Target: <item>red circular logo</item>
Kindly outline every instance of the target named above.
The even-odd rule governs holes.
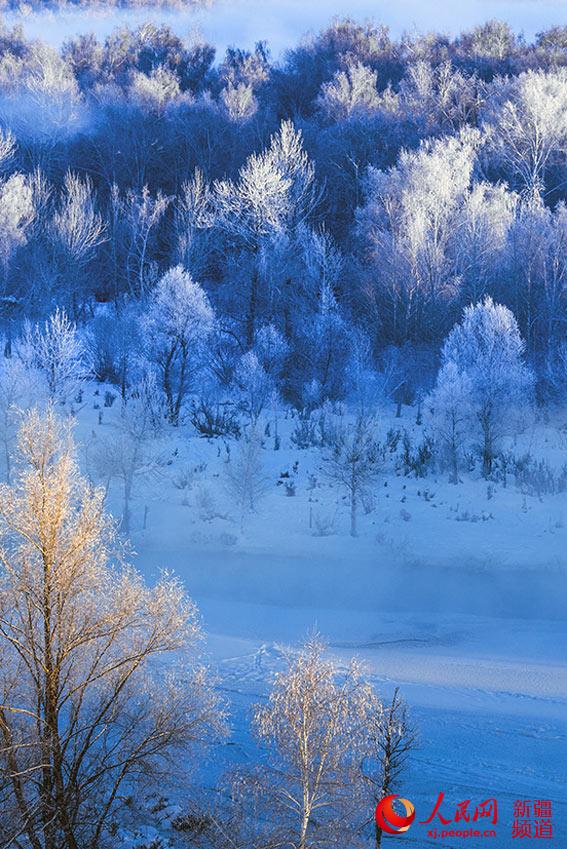
[[[378,826],[385,832],[389,834],[401,834],[409,829],[415,818],[415,809],[413,804],[409,800],[400,797],[396,794],[392,794],[385,797],[378,802],[375,813],[375,819]],[[402,816],[395,811],[393,807],[393,803],[396,799],[405,809],[406,815]]]

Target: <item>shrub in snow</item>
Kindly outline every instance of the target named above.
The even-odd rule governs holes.
[[[526,494],[541,498],[544,495],[554,495],[567,491],[567,464],[563,464],[560,469],[554,470],[546,460],[533,458],[529,453],[520,456],[516,456],[510,453],[500,453],[495,459],[492,477],[506,486],[509,476],[513,477],[516,485]]]
[[[433,449],[433,440],[427,435],[423,438],[421,442],[414,446],[412,443],[410,435],[405,430],[402,440],[401,467],[404,475],[408,476],[412,475],[418,478],[422,478],[426,476],[433,461],[434,456]]]
[[[290,437],[291,443],[299,449],[307,449],[313,447],[319,447],[321,444],[321,437],[319,427],[319,423],[316,417],[311,414],[308,410],[303,410],[298,412],[298,418]]]
[[[197,488],[195,496],[195,503],[199,513],[199,518],[205,522],[211,522],[216,518],[224,519],[228,518],[226,514],[219,513],[215,500],[209,488],[203,485]]]
[[[331,447],[335,446],[343,430],[344,411],[341,407],[326,401],[320,409],[312,410],[304,409],[297,412],[298,420],[291,434],[291,443],[301,449],[325,447]]]
[[[198,434],[206,438],[227,437],[239,438],[241,434],[240,424],[233,403],[229,401],[222,401],[207,396],[203,396],[197,400],[192,400],[189,418]]]

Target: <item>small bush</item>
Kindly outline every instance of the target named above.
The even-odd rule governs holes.
[[[406,431],[403,435],[402,441],[401,468],[405,476],[413,475],[417,478],[424,478],[428,473],[433,463],[434,455],[434,443],[432,438],[428,436],[424,437],[421,443],[414,447],[412,444],[410,436]]]
[[[189,833],[195,835],[203,835],[213,822],[207,814],[189,814],[176,817],[171,824],[173,829],[181,833]]]
[[[516,485],[524,494],[541,498],[542,496],[559,494],[567,491],[567,464],[565,464],[557,471],[551,468],[546,460],[536,460],[528,453],[518,456],[509,453],[499,455],[495,460],[493,467],[492,480],[506,486],[509,478],[513,478]]]
[[[318,513],[314,513],[312,519],[312,535],[318,537],[324,537],[334,535],[335,531],[335,516],[323,515]]]
[[[233,437],[238,439],[241,434],[241,430],[237,415],[231,402],[217,403],[210,403],[203,399],[198,402],[193,402],[190,415],[190,421],[200,435],[208,438],[223,437]]]

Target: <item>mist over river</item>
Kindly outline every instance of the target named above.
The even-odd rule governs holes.
[[[106,37],[115,27],[126,25],[134,27],[145,21],[168,24],[178,35],[207,40],[216,46],[218,55],[222,55],[227,46],[236,45],[243,48],[252,48],[259,39],[267,41],[274,57],[281,57],[285,49],[293,46],[304,36],[323,29],[334,16],[346,17],[347,6],[340,0],[306,3],[302,0],[220,0],[199,8],[169,9],[151,5],[137,9],[77,10],[5,15],[7,24],[21,23],[28,37],[41,38],[58,47],[66,38],[92,30],[100,38]],[[507,21],[517,33],[522,33],[529,41],[538,32],[554,25],[567,23],[567,0],[463,0],[459,4],[434,0],[399,0],[395,4],[370,0],[353,0],[348,5],[348,15],[357,20],[371,19],[388,25],[393,36],[399,37],[404,32],[426,32],[433,30],[455,34],[493,18]]]

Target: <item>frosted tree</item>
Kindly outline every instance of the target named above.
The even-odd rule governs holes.
[[[38,377],[35,370],[28,368],[16,357],[3,358],[0,364],[0,443],[3,449],[6,482],[11,483],[12,465],[12,454],[15,444],[17,432],[23,412],[32,405],[38,393]]]
[[[290,347],[288,343],[281,333],[270,323],[259,328],[255,335],[254,352],[260,363],[268,375],[275,379],[281,375]]]
[[[77,175],[67,171],[65,178],[63,195],[52,222],[52,240],[60,261],[63,279],[61,287],[61,295],[69,299],[73,317],[77,317],[84,304],[85,293],[84,288],[85,269],[95,256],[96,250],[105,239],[105,227],[102,217],[96,210],[94,205],[92,184],[88,178],[84,181]]]
[[[147,314],[143,321],[143,326],[147,339],[146,347],[149,359],[157,365],[161,383],[166,398],[169,420],[177,426],[184,402],[196,369],[202,360],[205,343],[213,332],[214,318],[212,307],[204,291],[180,265],[171,269],[161,278],[152,292],[149,300]]]
[[[314,167],[304,149],[301,133],[288,121],[283,121],[278,133],[273,136],[268,149],[259,154],[252,154],[241,168],[236,182],[228,180],[215,182],[214,191],[219,223],[232,237],[237,239],[251,259],[251,274],[245,332],[247,346],[252,348],[258,320],[263,255],[271,242],[283,233],[292,233],[308,220],[320,198],[315,179]]]
[[[449,61],[433,65],[423,60],[419,60],[410,64],[399,86],[399,111],[408,124],[416,124],[419,133],[423,136],[446,133],[456,133],[463,127],[475,123],[481,100],[479,82],[476,76],[464,74],[453,66]]]
[[[151,271],[152,248],[154,244],[158,227],[172,200],[159,190],[154,198],[146,185],[140,192],[129,190],[125,198],[121,198],[117,187],[113,187],[112,201],[115,213],[125,226],[126,233],[124,249],[126,285],[130,294],[144,298],[147,292],[147,285],[152,276]]]
[[[2,281],[4,292],[10,263],[17,248],[26,243],[28,229],[34,218],[35,212],[32,180],[20,173],[15,173],[0,183],[0,261],[2,272]]]
[[[200,169],[196,169],[191,180],[185,182],[181,188],[181,193],[175,203],[175,229],[177,241],[177,255],[181,265],[196,274],[203,270],[209,255],[214,246],[212,237],[215,220],[214,197],[211,189]]]
[[[492,59],[501,60],[512,54],[517,44],[517,38],[509,24],[504,21],[492,19],[483,24],[476,26],[471,31],[463,33],[460,38],[460,45],[474,57],[481,57],[485,59]]]
[[[432,411],[433,427],[442,452],[446,455],[450,470],[450,482],[456,485],[459,481],[460,461],[470,433],[472,412],[471,405],[472,384],[467,372],[460,372],[455,363],[450,360],[443,365],[438,374],[435,388],[427,399]]]
[[[508,234],[509,249],[507,257],[509,272],[506,292],[508,302],[514,304],[514,311],[526,342],[528,355],[533,355],[552,346],[563,338],[563,328],[567,305],[567,213],[563,203],[559,203],[553,212],[541,203],[524,204],[520,207]]]
[[[121,484],[123,505],[120,528],[123,534],[130,533],[132,505],[137,484],[158,477],[161,464],[156,437],[160,435],[164,419],[165,411],[161,402],[162,397],[151,374],[144,376],[134,392],[130,392],[123,402],[120,417],[110,427],[110,433],[105,434],[101,439],[97,438],[89,453],[93,460],[96,473],[105,481],[107,490],[111,480],[116,480]]]
[[[353,115],[362,115],[370,113],[381,106],[382,100],[377,88],[377,72],[360,62],[348,64],[345,70],[340,70],[336,72],[332,80],[324,84],[318,99],[318,104],[322,112],[329,118],[333,120],[341,120],[346,119]]]
[[[138,383],[140,367],[144,371],[143,344],[141,317],[145,307],[138,301],[131,300],[123,305],[118,314],[112,309],[100,309],[89,324],[93,353],[93,371],[99,381],[112,383],[119,387],[121,396],[125,399],[130,386]]]
[[[303,404],[319,403],[328,398],[337,399],[345,396],[345,369],[351,348],[352,330],[343,317],[335,292],[339,290],[341,274],[344,266],[344,258],[326,231],[314,232],[304,227],[299,235],[299,244],[301,252],[301,284],[294,285],[287,305],[302,319],[295,322],[293,337],[293,351],[289,359],[289,366],[286,376],[288,384]],[[309,401],[304,390],[308,386]],[[315,386],[319,387],[314,395],[312,390]]]
[[[18,354],[29,367],[37,369],[44,378],[50,400],[63,404],[73,399],[91,374],[91,357],[87,346],[79,333],[75,324],[70,321],[65,311],[58,308],[47,320],[42,327],[27,325],[21,342],[18,347]]]
[[[348,495],[350,510],[350,533],[353,537],[357,536],[357,521],[359,505],[362,497],[380,474],[381,464],[380,446],[375,439],[371,420],[360,416],[353,425],[345,425],[338,432],[331,453],[324,457],[322,469],[328,480],[337,485]]]
[[[4,130],[0,130],[0,172],[4,173],[9,170],[13,163],[17,150],[16,140],[12,132],[8,129]]]
[[[274,380],[266,371],[254,351],[247,351],[240,359],[236,366],[234,379],[239,405],[241,409],[249,418],[253,426],[256,424],[262,412],[274,399],[276,392]]]
[[[245,319],[245,337],[247,346],[252,347],[258,319],[263,248],[282,227],[289,205],[288,194],[290,183],[282,173],[273,167],[273,163],[267,154],[251,155],[240,172],[238,183],[224,182],[215,184],[215,194],[221,226],[242,243],[249,257],[250,271],[250,280]]]
[[[540,277],[541,283],[535,288],[541,292],[537,340],[541,347],[550,347],[562,339],[562,331],[567,311],[567,206],[560,202],[552,213],[547,215],[544,230],[545,259]]]
[[[221,95],[224,106],[229,117],[232,121],[239,122],[243,122],[248,120],[253,117],[259,105],[252,86],[243,82],[235,84],[229,81],[222,91]]]
[[[519,206],[519,197],[504,186],[482,182],[473,184],[471,191],[467,194],[454,222],[454,231],[449,240],[448,251],[449,258],[454,267],[454,271],[460,282],[460,293],[465,302],[475,303],[483,297],[502,273],[502,268],[507,266],[509,259],[509,237]]]
[[[534,381],[533,375],[523,360],[525,345],[512,312],[504,306],[496,304],[488,296],[483,302],[465,309],[462,322],[453,328],[442,349],[442,371],[452,362],[457,374],[467,381],[469,402],[480,440],[484,476],[490,475],[498,440],[510,425],[512,414],[517,411],[528,408],[532,400]]]
[[[545,359],[542,376],[543,387],[546,400],[552,400],[556,403],[563,404],[564,400],[567,395],[567,344],[564,342],[550,350]]]
[[[300,244],[305,271],[309,279],[309,291],[312,298],[317,301],[327,302],[338,286],[344,265],[344,258],[330,234],[324,229],[317,231],[304,227],[299,234]]]
[[[6,351],[10,353],[14,330],[20,328],[20,315],[43,314],[56,292],[58,280],[57,269],[53,260],[49,236],[53,211],[53,189],[41,171],[37,168],[34,172],[22,175],[17,172],[11,175],[2,185],[0,192],[2,197],[0,214],[2,218],[0,239],[1,267],[4,273],[0,288],[3,292],[2,307],[3,316],[7,321]]]
[[[382,326],[395,343],[402,343],[413,337],[427,338],[439,331],[447,306],[457,296],[459,281],[451,258],[450,249],[463,206],[469,193],[479,136],[477,131],[466,129],[457,136],[424,142],[418,151],[402,151],[397,166],[386,173],[370,168],[366,183],[367,202],[358,212],[359,231],[366,243],[369,257],[376,269],[378,283],[377,308],[382,313]]]
[[[93,489],[79,474],[67,425],[59,424],[51,410],[43,418],[33,410],[22,422],[17,456],[19,474],[13,485],[0,487],[0,536],[2,547],[0,586],[0,788],[2,803],[0,841],[4,846],[24,844],[36,849],[96,849],[111,842],[125,802],[143,793],[142,776],[163,785],[173,777],[174,763],[182,763],[184,775],[208,736],[220,727],[216,698],[195,653],[200,636],[197,612],[178,581],[164,576],[150,589],[134,569],[124,562],[116,543],[113,524],[103,510],[103,492]]]
[[[277,675],[266,705],[256,708],[254,726],[260,742],[267,751],[267,760],[260,778],[261,791],[269,801],[270,823],[280,828],[286,843],[299,849],[314,849],[321,846],[343,847],[350,844],[345,834],[356,818],[361,782],[360,764],[368,747],[369,727],[381,709],[380,703],[355,661],[339,671],[334,662],[324,657],[324,647],[318,639],[310,639],[296,655],[289,656],[287,669]]]
[[[376,804],[383,798],[398,790],[401,777],[405,771],[410,754],[418,746],[417,733],[410,719],[408,708],[396,686],[390,703],[381,705],[379,710],[374,711],[370,721],[368,738],[370,752],[363,762],[363,774],[372,791],[373,800]],[[382,830],[376,822],[375,839],[375,849],[380,849],[382,841]]]
[[[261,454],[262,450],[261,440],[254,430],[240,441],[236,454],[225,466],[225,479],[227,490],[238,510],[241,530],[243,533],[246,516],[250,513],[256,511],[259,501],[266,491],[268,483]]]
[[[163,119],[167,106],[180,95],[179,81],[175,73],[163,66],[159,66],[147,74],[135,71],[132,75],[129,90],[129,96],[132,101],[138,104],[147,112],[152,113],[159,118]]]
[[[545,191],[545,179],[548,168],[557,161],[564,162],[567,151],[567,68],[558,68],[552,71],[530,70],[515,77],[497,78],[491,85],[483,115],[491,146],[505,169],[517,182],[518,187],[528,199],[537,198]]]
[[[34,178],[17,172],[0,181],[0,313],[6,322],[7,335],[5,349],[7,354],[11,354],[12,332],[12,323],[14,316],[14,309],[22,300],[20,292],[17,288],[15,296],[10,290],[10,273],[16,251],[27,243],[36,214],[34,191]],[[15,141],[11,133],[0,131],[0,173],[9,167],[15,154]],[[29,291],[33,288],[27,284],[25,288]]]
[[[29,147],[35,165],[42,165],[41,159],[45,157],[46,163],[53,158],[56,148],[71,132],[83,127],[85,115],[76,80],[70,67],[55,49],[37,39],[20,57],[10,53],[2,68],[3,97],[0,109],[4,124],[12,127],[18,139]]]

